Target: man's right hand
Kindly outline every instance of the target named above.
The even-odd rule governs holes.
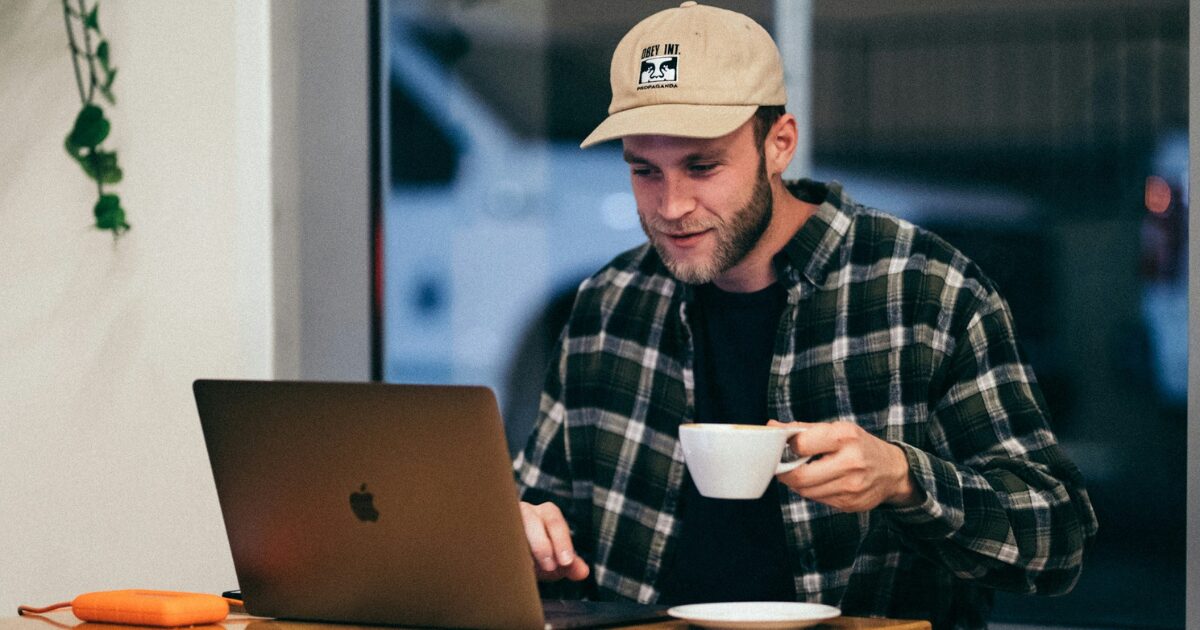
[[[537,505],[521,502],[520,509],[538,581],[555,581],[564,578],[574,581],[586,580],[590,572],[588,565],[576,554],[571,540],[569,528],[558,506],[548,502]]]

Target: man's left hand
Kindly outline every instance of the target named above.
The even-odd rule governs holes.
[[[821,456],[777,478],[800,496],[825,504],[845,512],[861,512],[870,510],[882,504],[897,506],[917,505],[924,500],[924,494],[912,479],[905,453],[900,447],[877,438],[852,422],[782,424],[772,420],[770,426],[805,427],[804,431],[791,438],[791,448],[799,456]]]

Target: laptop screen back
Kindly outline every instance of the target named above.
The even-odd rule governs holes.
[[[483,628],[543,628],[542,611],[523,529],[501,420],[492,391],[481,387],[331,383],[198,380],[194,390],[238,579],[249,613],[268,617],[360,623]]]

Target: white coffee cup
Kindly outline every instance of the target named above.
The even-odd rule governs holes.
[[[724,499],[756,499],[762,496],[774,475],[790,471],[809,461],[807,457],[787,462],[781,460],[790,437],[805,429],[797,427],[733,424],[689,423],[679,426],[679,435],[686,465],[700,494],[706,497]]]

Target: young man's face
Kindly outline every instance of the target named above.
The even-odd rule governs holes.
[[[681,281],[696,285],[711,282],[738,265],[755,246],[771,221],[772,195],[761,154],[754,141],[753,122],[748,121],[732,133],[717,139],[696,139],[671,136],[629,136],[623,139],[625,160],[630,164],[633,190],[642,227],[669,270]]]

